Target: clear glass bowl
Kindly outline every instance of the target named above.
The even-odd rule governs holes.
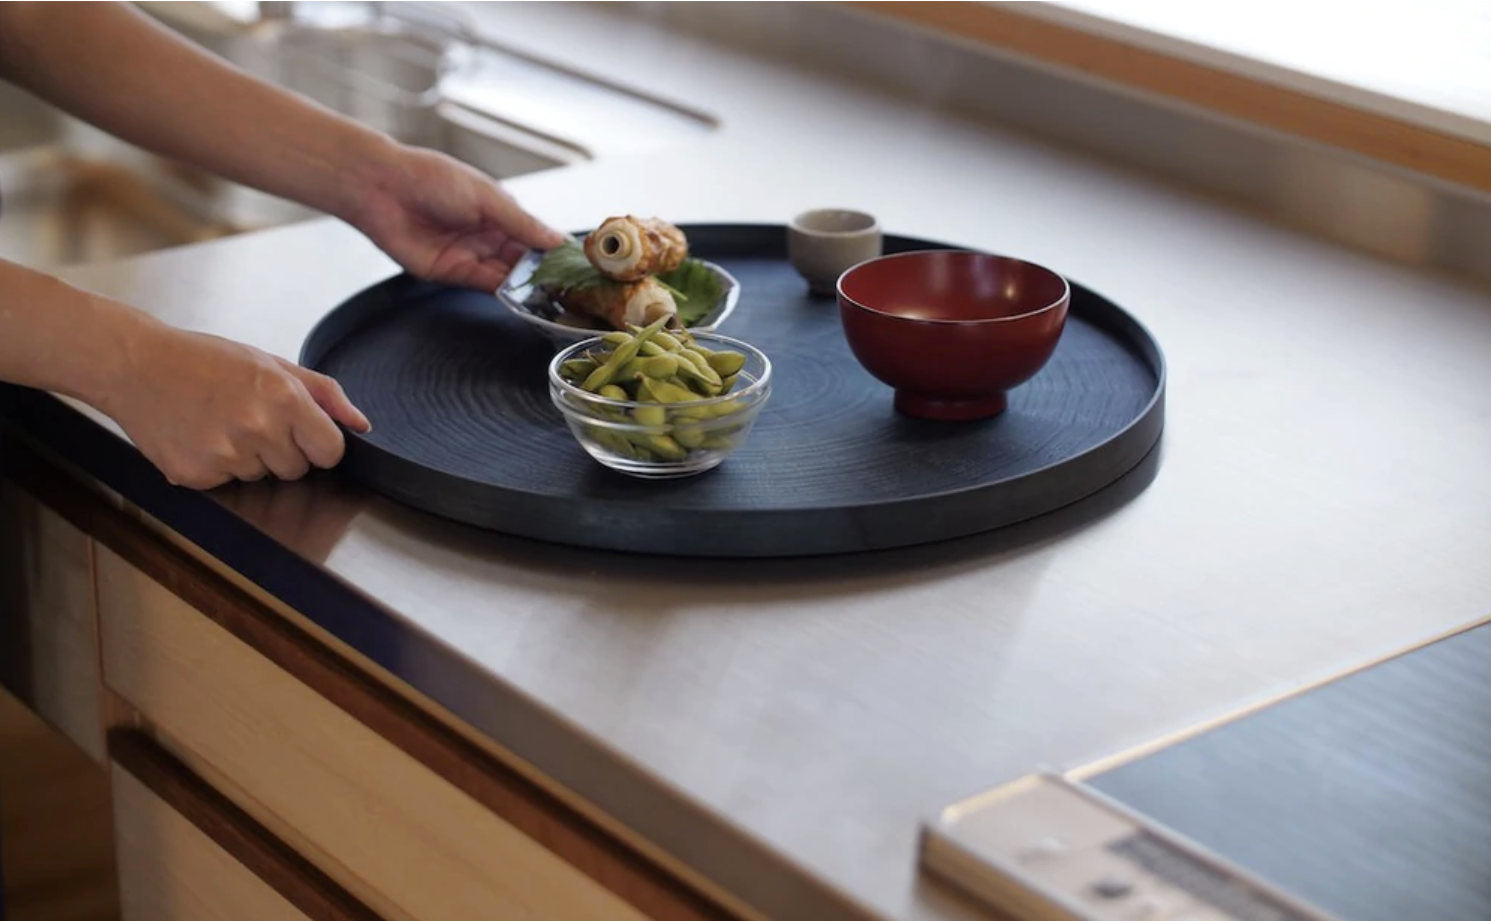
[[[692,336],[699,346],[713,350],[731,350],[747,356],[733,389],[722,396],[677,403],[660,403],[609,399],[587,391],[563,379],[560,370],[563,363],[591,349],[609,351],[599,337],[587,339],[558,352],[549,365],[548,377],[551,398],[582,448],[604,466],[637,477],[664,478],[694,475],[714,468],[745,441],[758,414],[770,395],[772,365],[765,354],[745,342],[712,333],[696,332]]]

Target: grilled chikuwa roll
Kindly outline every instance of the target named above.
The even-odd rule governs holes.
[[[677,268],[688,255],[688,245],[684,235],[676,226],[657,218],[644,220],[633,216],[610,217],[584,240],[585,255],[601,274],[618,281],[636,281],[651,275],[670,272]]]
[[[644,326],[665,315],[676,316],[677,308],[671,293],[653,278],[649,277],[637,282],[601,285],[564,291],[559,299],[565,309],[596,318],[614,329],[625,330],[628,324]]]

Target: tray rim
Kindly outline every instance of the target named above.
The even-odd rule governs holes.
[[[1156,380],[1147,402],[1120,431],[1080,452],[1016,475],[965,487],[858,504],[833,503],[800,505],[789,508],[714,506],[708,511],[762,521],[807,513],[852,515],[865,508],[891,512],[899,507],[955,500],[1048,475],[1059,468],[1097,461],[1136,438],[1143,444],[1114,474],[1098,484],[1037,511],[978,528],[933,537],[833,549],[774,548],[760,551],[744,549],[722,552],[693,548],[654,549],[605,541],[578,542],[538,533],[541,529],[497,528],[488,521],[441,508],[406,490],[368,483],[363,471],[370,466],[392,466],[439,477],[470,489],[499,493],[516,505],[531,502],[557,502],[583,510],[589,518],[606,517],[595,513],[635,508],[638,499],[593,499],[564,494],[518,490],[427,467],[344,429],[348,450],[343,466],[368,489],[437,516],[500,533],[569,546],[680,557],[744,558],[817,556],[910,546],[993,531],[1054,512],[1109,487],[1135,467],[1157,446],[1162,432],[1168,368],[1158,341],[1139,318],[1098,292],[1063,274],[1074,294],[1094,299],[1107,315],[1098,319],[1079,313],[1080,318],[1118,339],[1146,364]],[[391,292],[424,289],[432,292],[450,287],[400,272],[353,293],[335,306],[313,326],[303,342],[298,362],[313,370],[354,328],[362,326],[398,305]],[[686,232],[786,233],[786,225],[769,223],[712,222],[679,225]],[[914,248],[971,249],[939,241],[887,233],[886,242],[907,243]],[[382,303],[364,304],[344,317],[350,304],[385,297]],[[698,510],[679,508],[678,514]]]

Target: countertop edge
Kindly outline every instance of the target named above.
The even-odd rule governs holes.
[[[143,455],[118,436],[50,394],[2,384],[8,411],[2,423],[68,462],[194,546],[402,682],[401,663],[415,660],[426,680],[407,684],[471,729],[530,764],[551,780],[755,911],[777,919],[843,919],[879,921],[884,918],[673,789],[629,759],[566,725],[567,721],[430,636],[417,631],[337,577],[291,551],[207,495],[168,484]]]

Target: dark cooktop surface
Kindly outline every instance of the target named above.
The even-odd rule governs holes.
[[[1331,683],[1090,779],[1087,783],[1294,894],[1348,921],[1463,921],[1491,919],[1491,624],[1476,627]]]

